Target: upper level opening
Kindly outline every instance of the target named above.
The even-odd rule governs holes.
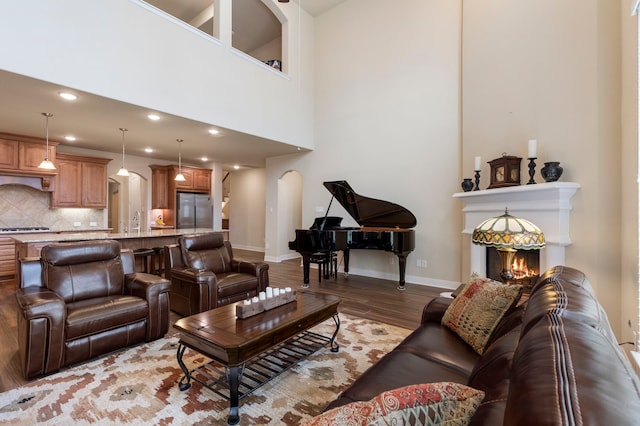
[[[239,1],[232,1],[231,22],[231,42],[233,48],[250,56],[278,70],[282,70],[283,47],[283,25],[270,8],[270,0],[243,0]],[[221,16],[215,19],[215,15],[219,9],[216,4],[217,0],[145,0],[144,2],[201,32],[216,39],[220,39],[220,21],[230,18]]]

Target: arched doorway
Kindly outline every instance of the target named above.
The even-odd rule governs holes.
[[[148,230],[149,226],[148,222],[147,199],[148,182],[146,178],[134,172],[129,171],[129,176],[124,176],[113,175],[109,176],[108,217],[108,226],[115,232],[120,233],[144,231]]]

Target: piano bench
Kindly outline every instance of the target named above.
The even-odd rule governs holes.
[[[309,263],[314,263],[318,265],[318,279],[321,283],[322,275],[324,275],[325,279],[332,277],[335,279],[337,278],[337,252],[331,251],[326,252],[318,252],[313,254],[309,256]]]

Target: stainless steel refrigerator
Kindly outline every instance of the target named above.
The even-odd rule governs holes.
[[[211,197],[207,194],[202,194],[182,192],[177,192],[176,208],[177,214],[176,226],[181,229],[190,228],[212,228],[212,223],[213,211]]]

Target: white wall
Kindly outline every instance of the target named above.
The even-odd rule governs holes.
[[[332,195],[322,186],[323,181],[346,179],[358,194],[399,204],[411,211],[419,219],[416,228],[416,249],[408,258],[407,281],[449,285],[460,280],[458,245],[460,230],[460,210],[450,195],[458,191],[461,179],[458,169],[459,152],[459,2],[448,0],[405,0],[397,7],[384,0],[348,0],[315,20],[315,152],[270,159],[267,163],[267,193],[268,207],[276,199],[278,178],[288,170],[296,170],[303,176],[303,227],[309,227],[315,217],[324,215],[316,207],[326,208]],[[393,254],[371,250],[351,253],[351,272],[398,280],[397,260]],[[268,257],[276,257],[284,255],[276,252],[277,222],[267,214]],[[334,201],[330,214],[344,217],[344,225],[356,224],[338,203]],[[428,269],[416,269],[416,259],[427,259]]]
[[[538,139],[538,166],[547,161],[560,161],[565,170],[561,180],[578,182],[581,186],[573,201],[571,238],[573,243],[567,250],[567,264],[584,271],[591,280],[599,299],[609,314],[615,331],[620,332],[621,319],[616,318],[621,307],[621,266],[620,262],[622,178],[619,167],[621,159],[621,42],[620,21],[622,1],[542,0],[486,0],[482,2],[463,2],[463,170],[473,170],[473,156],[480,155],[487,161],[500,156],[502,152],[527,158],[527,139]],[[481,188],[487,188],[489,167],[485,164]],[[636,179],[630,168],[627,179]]]
[[[265,243],[265,169],[249,169],[248,170],[232,171],[230,177],[230,191],[232,200],[230,204],[230,226],[229,239],[234,247],[258,251],[264,251]]]
[[[621,290],[619,296],[621,306],[619,319],[621,331],[619,335],[621,341],[634,341],[634,336],[632,330],[638,331],[639,316],[638,295],[639,280],[638,275],[638,226],[639,222],[638,213],[638,113],[638,16],[630,17],[628,3],[623,1],[621,9],[622,47],[622,138],[621,169],[622,175],[621,190],[624,195],[621,200],[621,224],[625,237],[621,238]],[[627,324],[631,321],[632,327]]]
[[[307,148],[313,148],[312,124],[311,69],[298,55],[312,49],[304,43],[309,37],[299,37],[298,8],[272,0],[272,7],[286,23],[283,33],[287,47],[287,75],[271,72],[255,60],[231,48],[231,0],[216,0],[220,12],[220,41],[205,37],[185,24],[167,20],[129,0],[90,2],[82,0],[60,0],[53,2],[32,0],[3,4],[0,16],[0,38],[11,42],[0,43],[0,69],[60,84],[68,87],[195,120]],[[310,17],[302,13],[303,31],[310,31],[312,27],[303,22]],[[272,108],[273,99],[279,99],[279,108]]]
[[[271,216],[275,215],[278,226],[277,238],[276,242],[277,246],[276,251],[270,251],[280,253],[279,257],[274,258],[266,257],[265,260],[280,261],[290,258],[297,257],[297,253],[288,254],[288,243],[294,239],[295,235],[295,229],[303,229],[302,216],[302,177],[297,171],[288,171],[278,180],[277,189],[277,208],[267,207],[267,215]]]

